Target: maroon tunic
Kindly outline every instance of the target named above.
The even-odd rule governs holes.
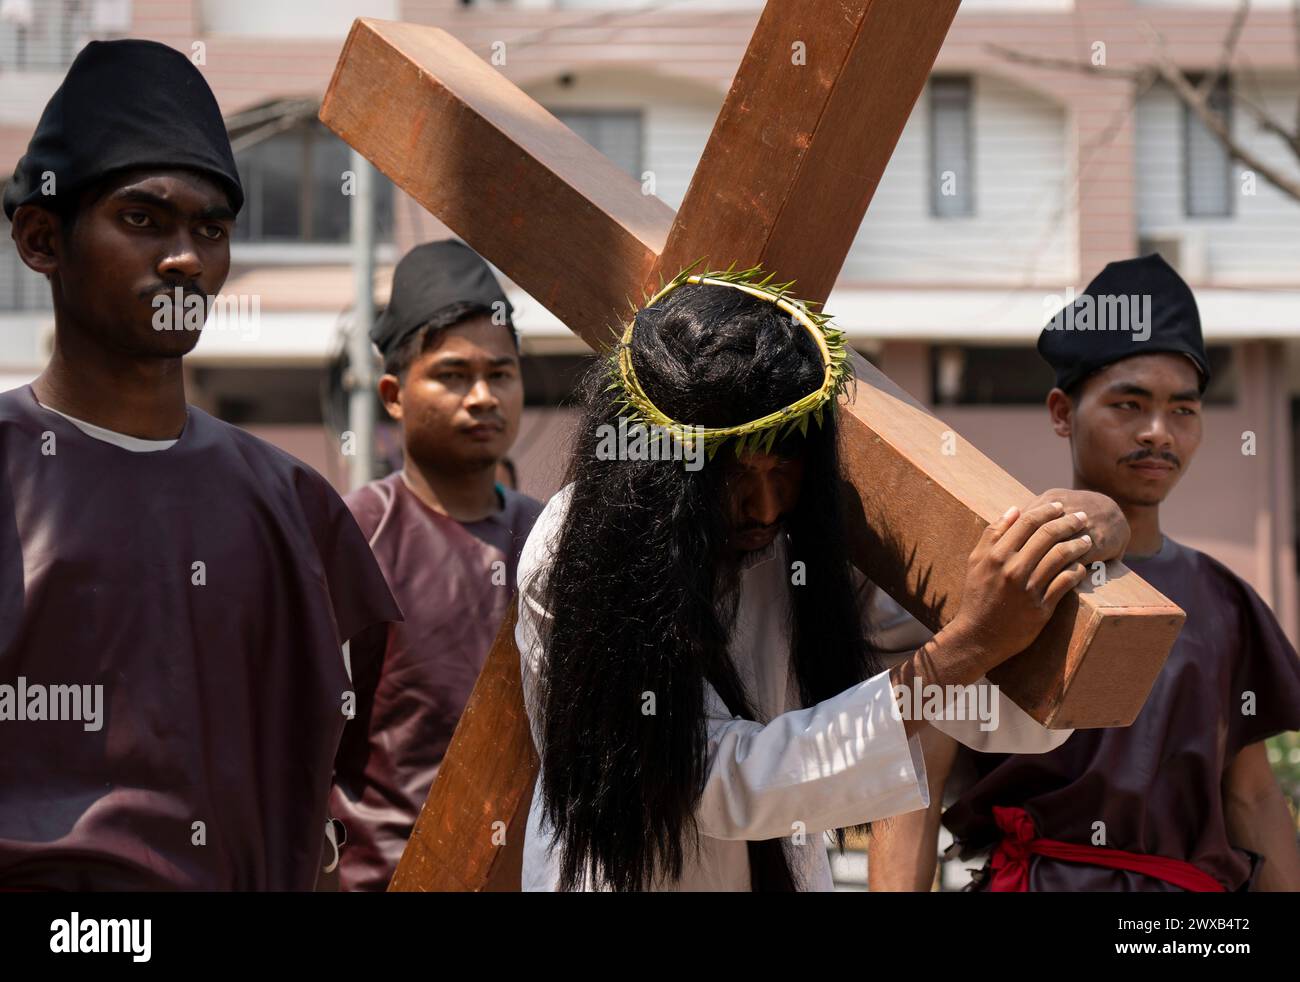
[[[1166,538],[1160,553],[1148,559],[1127,561],[1127,565],[1182,608],[1188,618],[1142,710],[1130,728],[1078,730],[1059,749],[1043,755],[980,755],[961,749],[953,780],[975,779],[942,819],[970,856],[997,839],[991,808],[1012,805],[1026,808],[1040,837],[1167,857],[1190,862],[1233,891],[1247,885],[1254,874],[1252,855],[1229,844],[1221,786],[1225,771],[1243,747],[1300,726],[1300,661],[1267,606],[1249,586],[1215,559]],[[1178,887],[1141,874],[1032,856],[1028,889],[1050,891],[1179,891]],[[1244,694],[1254,693],[1254,715],[1243,714]],[[1094,822],[1104,822],[1105,842],[1094,841]]]
[[[349,686],[340,646],[369,625],[401,617],[364,538],[339,497],[320,476],[295,458],[193,407],[177,444],[163,451],[136,453],[88,436],[66,419],[40,406],[28,386],[0,394],[0,683],[10,702],[0,698],[0,889],[312,889],[320,868],[332,765],[343,726],[343,697]],[[57,685],[103,686],[101,728],[73,719],[12,719],[13,692]]]
[[[360,712],[345,728],[331,803],[331,813],[345,824],[347,837],[340,859],[341,890],[384,890],[391,878],[514,593],[518,556],[543,505],[538,501],[503,488],[504,509],[481,522],[461,523],[430,509],[394,474],[352,493],[347,499],[405,613],[405,622],[373,633],[353,650]]]

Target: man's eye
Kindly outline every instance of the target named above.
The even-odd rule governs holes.
[[[127,212],[122,215],[125,222],[133,227],[147,227],[150,223],[149,216],[141,212]]]
[[[208,225],[201,228],[201,234],[214,241],[220,241],[226,234],[224,227],[219,225]]]

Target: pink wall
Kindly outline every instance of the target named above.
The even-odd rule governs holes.
[[[1294,644],[1298,638],[1297,589],[1291,515],[1295,491],[1290,449],[1290,418],[1285,389],[1275,376],[1282,357],[1271,345],[1255,342],[1238,348],[1238,403],[1233,406],[1209,406],[1204,411],[1204,441],[1182,480],[1160,510],[1162,529],[1177,540],[1213,555],[1250,583],[1273,608]],[[1034,492],[1071,484],[1072,474],[1068,444],[1051,431],[1045,406],[944,406],[936,414]],[[929,392],[928,346],[919,342],[886,344],[881,367],[898,383],[918,397]],[[1241,453],[1243,431],[1256,434],[1256,455],[1247,457]]]
[[[243,427],[247,431],[303,461],[327,478],[339,493],[346,493],[348,486],[347,468],[336,444],[323,427],[312,424],[285,424],[281,425],[254,425]]]

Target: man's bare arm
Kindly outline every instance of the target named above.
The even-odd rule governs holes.
[[[1265,742],[1257,742],[1242,749],[1227,769],[1223,783],[1223,797],[1228,837],[1232,844],[1261,855],[1264,859],[1253,889],[1260,891],[1300,891],[1300,850],[1297,846],[1295,823],[1268,761]]]
[[[926,727],[919,736],[926,764],[930,803],[927,809],[903,814],[873,823],[868,845],[868,883],[870,891],[929,891],[933,885],[937,863],[937,846],[944,790],[958,751],[958,742],[933,727]]]

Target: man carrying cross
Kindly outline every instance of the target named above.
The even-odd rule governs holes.
[[[361,19],[349,36],[320,112],[323,121],[597,351],[609,347],[611,319],[655,280],[702,256],[713,266],[762,264],[798,280],[804,297],[821,303],[829,293],[958,5],[956,0],[844,0],[831,20],[814,0],[766,4],[679,211],[658,200],[507,80],[478,53],[438,28]],[[839,417],[843,474],[851,483],[851,526],[840,530],[858,568],[933,630],[954,619],[966,584],[967,557],[1010,504],[1066,503],[1066,513],[1087,512],[1095,557],[1120,555],[1128,533],[1112,502],[1056,492],[1039,499],[857,355],[848,353],[858,384]],[[394,878],[392,889],[511,889],[538,762],[521,693],[520,660],[508,630],[497,638]],[[1182,620],[1182,612],[1117,563],[1105,583],[1070,592],[1028,652],[995,670],[996,680],[1036,721],[1058,728],[1125,725],[1135,714]],[[791,60],[792,44],[809,58]],[[761,412],[781,405],[758,400]]]
[[[822,834],[926,806],[925,767],[917,734],[925,719],[976,749],[1041,753],[1061,744],[1072,731],[1047,731],[1002,697],[992,726],[923,713],[896,702],[893,687],[986,685],[984,673],[1031,643],[1063,596],[1080,582],[1093,549],[1089,516],[1054,502],[1009,511],[989,527],[970,558],[961,611],[933,640],[892,672],[881,671],[862,629],[867,583],[850,566],[841,518],[836,399],[847,376],[842,335],[781,289],[749,272],[678,277],[636,314],[613,358],[601,362],[589,381],[568,486],[543,510],[521,557],[518,639],[526,705],[542,764],[524,844],[524,889],[794,890],[831,888]],[[597,444],[621,420],[709,451],[705,466],[691,467],[692,454],[607,456]],[[1112,505],[1091,518],[1122,524]]]

